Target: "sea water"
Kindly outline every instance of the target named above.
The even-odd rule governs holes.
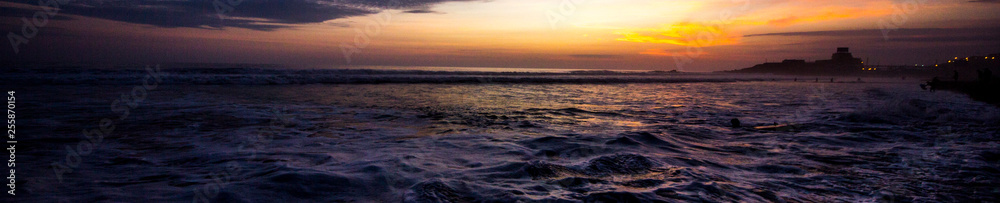
[[[577,201],[590,202],[688,201],[699,202],[879,202],[998,201],[1000,151],[997,147],[1000,110],[957,93],[921,91],[916,81],[836,79],[790,80],[786,77],[701,74],[658,74],[589,72],[568,73],[456,72],[366,70],[166,70],[161,83],[141,96],[132,91],[141,84],[146,71],[30,71],[12,76],[6,87],[18,89],[21,168],[17,198],[31,202],[152,201],[191,202],[383,202]],[[103,119],[110,118],[114,128],[99,142],[87,142],[81,131],[100,128]],[[91,143],[93,149],[85,154],[81,148],[79,143]],[[739,119],[742,127],[732,127],[731,119]]]

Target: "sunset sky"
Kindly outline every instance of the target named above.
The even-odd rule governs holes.
[[[710,1],[616,0],[401,0],[397,2],[378,0],[292,0],[288,1],[222,0],[158,0],[136,1],[94,0],[69,1],[38,27],[37,35],[29,39],[14,52],[11,35],[23,36],[24,19],[31,20],[36,13],[45,13],[36,1],[2,0],[0,4],[0,28],[8,39],[0,49],[2,60],[24,62],[84,62],[151,63],[191,62],[283,64],[300,67],[334,67],[359,65],[618,69],[679,70],[692,72],[726,70],[748,67],[761,62],[785,59],[825,60],[839,46],[851,47],[856,57],[882,64],[927,63],[958,56],[1000,53],[1000,1],[994,0],[720,0]]]

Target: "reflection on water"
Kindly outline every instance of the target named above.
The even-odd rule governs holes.
[[[63,184],[24,183],[35,201],[123,201],[146,199],[165,201],[191,201],[196,189],[216,181],[209,174],[227,169],[225,164],[236,163],[239,169],[210,196],[214,202],[264,201],[409,201],[446,202],[544,200],[627,202],[631,201],[788,202],[889,201],[997,201],[998,154],[996,133],[1000,119],[996,108],[945,92],[929,94],[907,84],[832,84],[777,82],[737,82],[725,83],[629,84],[389,84],[375,85],[167,86],[155,93],[118,130],[128,138],[111,137]],[[35,129],[35,143],[52,143],[32,152],[42,164],[57,159],[65,143],[75,142],[77,132],[99,117],[117,87],[95,86],[69,87],[35,87],[74,98],[31,98],[52,105],[41,114],[54,116],[30,118],[24,122],[53,124],[51,129]],[[272,109],[279,109],[291,119],[252,153],[236,149],[272,121]],[[49,176],[46,171],[27,175],[41,180]],[[743,128],[729,127],[732,118],[741,120]],[[780,128],[753,128],[776,124],[787,125]]]

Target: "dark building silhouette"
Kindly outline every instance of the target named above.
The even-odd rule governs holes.
[[[854,58],[852,54],[849,52],[849,48],[845,47],[837,47],[837,52],[833,54],[830,60],[820,60],[816,61],[816,65],[826,66],[836,68],[843,68],[848,69],[844,71],[853,71],[860,70],[863,66],[863,61],[858,58]]]
[[[827,60],[819,60],[810,63],[804,60],[794,59],[788,59],[784,60],[780,63],[766,63],[753,66],[749,68],[732,71],[730,72],[747,73],[765,73],[786,74],[809,75],[844,75],[862,72],[864,67],[863,61],[859,58],[855,58],[850,52],[848,47],[838,47],[836,52],[832,54],[831,59]]]

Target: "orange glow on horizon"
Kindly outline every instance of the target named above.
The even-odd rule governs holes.
[[[623,36],[617,40],[622,41],[644,43],[670,44],[693,47],[700,47],[738,44],[740,36],[728,33],[720,27],[697,23],[681,22],[659,28],[629,29],[622,30],[615,33]]]

